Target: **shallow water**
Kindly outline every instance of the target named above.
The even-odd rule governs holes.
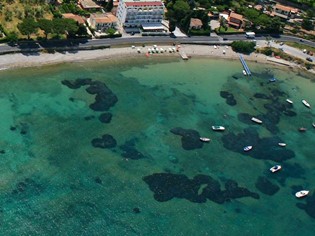
[[[1,147],[0,163],[1,234],[7,235],[176,235],[295,235],[298,230],[300,234],[313,235],[315,220],[300,206],[314,198],[315,168],[314,154],[315,130],[311,125],[315,120],[314,111],[303,106],[300,100],[305,99],[315,105],[314,83],[309,79],[284,67],[249,63],[253,75],[251,79],[243,76],[240,62],[208,59],[192,59],[188,61],[166,58],[145,59],[76,63],[0,72]],[[229,180],[233,180],[251,192],[259,194],[259,200],[252,197],[229,198],[222,204],[209,200],[199,203],[188,200],[179,189],[184,187],[184,193],[190,196],[191,187],[179,182],[170,188],[164,195],[175,194],[173,198],[163,202],[155,200],[153,191],[143,178],[156,173],[163,173],[172,176],[187,176],[190,180],[199,175],[211,176],[224,189],[224,184]],[[110,124],[101,123],[98,118],[102,112],[93,111],[89,106],[96,97],[86,92],[87,85],[77,89],[71,89],[61,83],[64,79],[72,81],[79,78],[86,78],[105,83],[119,100],[107,111],[113,114]],[[198,131],[201,136],[211,137],[212,141],[198,149],[186,150],[182,148],[181,137],[169,131],[176,127]],[[258,176],[265,177],[281,189],[273,195],[265,195],[255,185]],[[105,134],[111,134],[117,142],[117,147],[109,149],[96,148],[90,143],[94,138],[98,138]],[[252,116],[262,116],[263,125],[240,120],[240,113],[247,113]],[[301,188],[311,189],[311,196],[297,201],[293,193]],[[235,97],[236,105],[230,107],[220,95],[220,91],[227,91]],[[273,158],[282,159],[283,170],[273,175],[267,170],[276,163]],[[224,125],[227,130],[223,133],[215,133],[210,129],[211,125]],[[135,159],[123,147],[129,150],[135,150],[141,153],[143,158]],[[241,148],[254,143],[253,153],[244,154]],[[250,135],[224,139],[229,133],[239,135],[250,130]],[[278,105],[286,110],[267,110],[266,106]],[[287,142],[287,147],[279,150],[277,139]],[[288,107],[285,98],[294,100],[294,107]],[[255,93],[264,94],[268,99],[255,98]],[[163,187],[165,182],[155,178],[156,185]],[[198,196],[202,194],[205,184],[198,187]],[[303,126],[309,129],[300,134],[297,129]],[[273,75],[278,79],[275,83],[267,82]],[[296,112],[295,116],[284,115],[288,111]],[[283,150],[290,150],[291,156]]]

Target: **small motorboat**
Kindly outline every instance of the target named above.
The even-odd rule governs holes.
[[[312,125],[315,129],[315,122],[313,122]]]
[[[212,130],[217,131],[224,131],[225,129],[225,127],[221,126],[212,126]]]
[[[291,104],[293,104],[293,101],[289,99],[286,99],[286,103],[287,102]]]
[[[276,165],[272,167],[271,166],[270,170],[273,174],[274,173],[282,169],[282,166],[280,165]]]
[[[302,102],[307,108],[311,108],[310,104],[305,100],[302,100]]]
[[[245,70],[241,71],[244,73],[242,74],[246,76],[247,74]]]
[[[276,82],[278,80],[274,77],[270,79],[269,78],[269,82]]]
[[[253,147],[254,146],[247,146],[242,149],[246,152],[250,151]]]
[[[210,138],[202,137],[198,138],[201,140],[199,141],[205,142],[209,142],[212,140]]]
[[[260,124],[264,123],[262,121],[257,118],[253,117],[252,116],[251,120],[256,123]]]
[[[295,196],[298,198],[302,198],[308,195],[309,194],[309,190],[302,190],[300,191],[295,193]]]
[[[284,147],[286,146],[286,143],[278,143],[279,146]]]
[[[299,130],[299,132],[305,132],[307,129],[303,127],[301,127],[297,130]]]

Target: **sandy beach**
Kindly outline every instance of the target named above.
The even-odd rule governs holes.
[[[167,56],[180,57],[179,52],[169,53],[168,49],[174,46],[169,45],[158,45],[159,49],[163,48],[167,52],[161,53],[147,54],[149,48],[153,48],[148,46],[144,47],[135,47],[112,48],[93,50],[87,50],[68,52],[43,53],[25,54],[20,53],[3,55],[0,56],[0,70],[22,67],[31,67],[52,64],[57,64],[65,62],[72,62],[89,60],[104,59],[132,57],[148,57]],[[181,45],[179,49],[185,52],[190,57],[210,57],[215,58],[238,59],[238,54],[236,53],[228,46],[188,45]],[[244,55],[245,60],[256,61],[262,63],[272,63],[281,65],[282,62],[292,67],[299,67],[301,66],[279,59],[278,58],[279,63],[269,61],[267,56],[260,54],[253,53],[250,55]],[[142,51],[138,52],[138,48]]]

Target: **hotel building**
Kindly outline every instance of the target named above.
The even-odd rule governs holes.
[[[163,30],[164,28],[161,23],[163,19],[164,11],[164,5],[161,0],[120,0],[117,11],[117,17],[123,27],[128,28],[141,28],[144,30],[150,30],[154,31]]]

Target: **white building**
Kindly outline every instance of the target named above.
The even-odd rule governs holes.
[[[163,19],[164,11],[164,5],[161,0],[121,0],[118,5],[117,14],[118,19],[123,27],[128,28],[138,28],[142,27],[143,30],[149,30],[156,31],[163,30],[164,28],[161,23]]]

